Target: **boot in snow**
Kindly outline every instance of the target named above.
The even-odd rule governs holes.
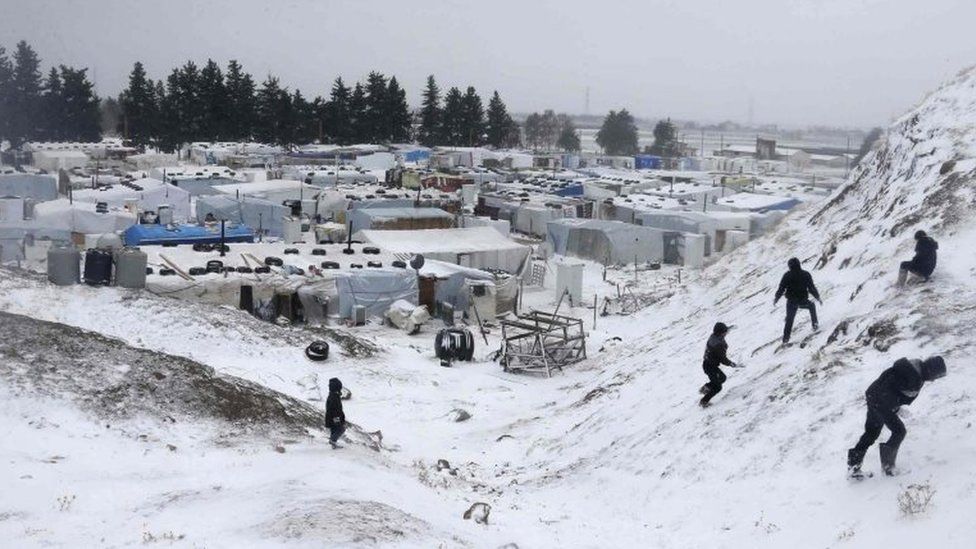
[[[880,456],[882,468],[886,476],[893,476],[896,459],[898,451],[898,447],[885,443],[881,443],[879,446]]]
[[[337,441],[332,441],[330,440],[329,444],[333,450],[343,448],[342,444],[341,446]]]
[[[706,395],[709,389],[709,388],[708,384],[706,382],[699,390],[699,394]]]
[[[908,271],[904,269],[900,269],[897,282],[897,287],[905,287],[907,279]]]
[[[711,395],[706,393],[706,394],[701,400],[700,398],[699,405],[703,408],[707,408],[710,404],[709,400],[710,402]]]
[[[862,462],[866,452],[853,448],[848,451],[847,463],[848,467],[848,474],[851,479],[861,479],[865,476],[861,469]]]

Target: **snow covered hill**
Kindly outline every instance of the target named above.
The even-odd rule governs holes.
[[[567,545],[583,539],[594,545],[685,547],[917,547],[971,547],[976,525],[969,511],[976,502],[976,432],[972,427],[976,390],[973,368],[976,308],[976,74],[970,69],[942,87],[890,128],[883,143],[826,203],[788,218],[773,235],[753,242],[709,269],[704,277],[663,304],[647,310],[616,334],[629,343],[603,355],[600,375],[515,436],[535,442],[511,452],[506,478],[518,479],[520,506],[551,518],[554,538]],[[909,433],[898,460],[907,473],[893,479],[876,477],[857,486],[844,479],[846,452],[861,434],[864,417],[863,393],[869,383],[900,356],[921,357],[943,353],[949,365],[948,377],[926,386],[905,415]],[[774,291],[791,255],[800,258],[813,275],[825,299],[820,311],[821,332],[812,335],[806,311],[800,310],[791,348],[779,349],[785,307],[773,308]],[[748,367],[727,371],[730,379],[709,410],[699,410],[697,389],[705,380],[700,364],[705,340],[716,320],[736,325],[729,335],[730,355]],[[900,261],[911,258],[916,230],[924,229],[940,242],[940,263],[931,282],[899,290],[894,285]],[[930,509],[919,516],[902,517],[898,499],[914,483],[935,490]],[[877,450],[872,447],[865,468],[879,470]]]
[[[167,354],[243,380],[258,394],[275,391],[319,408],[326,379],[338,375],[353,392],[345,413],[359,427],[347,448],[332,452],[313,428],[308,437],[256,430],[247,434],[205,414],[171,423],[150,412],[154,400],[130,393],[133,415],[110,422],[84,404],[85,391],[25,393],[18,388],[43,368],[31,371],[21,349],[0,359],[0,422],[6,434],[0,454],[8,473],[0,483],[0,538],[19,547],[47,545],[124,546],[162,543],[188,547],[303,546],[518,547],[971,547],[976,530],[970,511],[976,501],[976,440],[972,426],[976,388],[971,366],[976,300],[976,73],[969,70],[931,95],[889,129],[884,141],[826,202],[789,216],[775,232],[732,253],[661,301],[631,317],[602,317],[590,341],[590,360],[550,380],[505,374],[489,360],[442,369],[432,354],[432,329],[413,337],[374,325],[348,331],[277,327],[231,309],[189,303],[117,288],[55,287],[22,272],[0,268],[0,311],[46,321],[44,333],[63,328],[98,350],[106,335],[124,351],[103,353],[107,372],[130,373],[130,361]],[[949,376],[926,387],[905,418],[909,432],[898,459],[903,475],[852,484],[845,479],[845,453],[860,434],[864,418],[863,390],[899,356],[920,357],[937,353],[947,357]],[[773,308],[773,292],[792,255],[810,269],[824,297],[820,332],[812,335],[805,311],[799,313],[792,348],[779,348],[784,304]],[[716,320],[736,325],[728,337],[732,357],[747,368],[727,371],[730,379],[707,411],[697,407],[704,342]],[[940,242],[940,263],[931,283],[895,289],[898,262],[911,257],[914,230],[925,229]],[[26,326],[10,331],[45,356],[59,356],[58,337],[34,337]],[[309,339],[333,341],[333,359],[313,364],[301,354]],[[476,501],[493,506],[487,525],[461,518]],[[901,510],[906,495],[922,496],[934,490],[931,502],[907,516]],[[495,332],[476,355],[483,360],[499,341]],[[878,471],[878,454],[872,448],[864,468]],[[137,382],[152,392],[153,379],[141,374]],[[458,408],[471,413],[470,420],[454,422]],[[622,340],[597,352],[612,335]]]

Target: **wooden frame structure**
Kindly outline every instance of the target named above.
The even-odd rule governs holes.
[[[503,341],[499,359],[506,372],[512,371],[543,372],[550,378],[555,367],[561,371],[564,367],[586,359],[586,337],[582,320],[557,314],[538,311],[532,311],[526,314],[518,315],[515,320],[502,320],[501,324]]]

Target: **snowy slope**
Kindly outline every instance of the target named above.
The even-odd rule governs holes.
[[[972,378],[973,322],[976,318],[976,254],[972,252],[976,236],[976,74],[969,70],[937,91],[892,126],[884,142],[827,202],[788,218],[774,234],[751,243],[709,269],[704,277],[664,304],[645,311],[618,334],[632,343],[604,355],[599,379],[573,393],[544,421],[525,428],[517,436],[537,442],[512,451],[512,461],[523,465],[505,468],[505,476],[519,480],[523,508],[536,507],[553,520],[561,542],[586,539],[593,543],[677,547],[797,546],[912,547],[922,543],[943,547],[971,547],[976,525],[969,511],[976,502],[976,440],[972,426],[976,380]],[[906,415],[909,434],[898,460],[906,474],[853,486],[844,479],[846,451],[862,432],[864,388],[900,356],[920,357],[941,352],[949,364],[949,377],[927,386]],[[790,256],[798,256],[811,271],[824,297],[819,332],[800,345],[778,351],[784,309],[772,307],[773,293]],[[697,389],[705,380],[700,365],[705,339],[718,319],[737,326],[728,337],[732,357],[747,365],[745,370],[728,370],[729,382],[707,411],[697,409]],[[925,229],[940,242],[940,263],[932,282],[900,291],[893,287],[899,261],[911,258],[914,230]],[[914,520],[900,518],[897,496],[912,483],[927,483],[936,491],[930,511]],[[802,342],[811,330],[805,311],[800,311],[793,341]],[[866,468],[878,470],[876,449],[866,458]]]
[[[382,431],[384,450],[375,453],[356,440],[342,451],[327,450],[320,435],[287,441],[274,437],[220,440],[221,427],[208,421],[168,424],[140,417],[109,430],[67,399],[29,398],[0,384],[0,422],[6,434],[0,457],[12,472],[0,482],[0,537],[22,546],[69,544],[120,546],[158,542],[188,546],[435,546],[606,547],[970,547],[976,527],[970,517],[976,495],[976,442],[972,433],[971,324],[976,320],[974,182],[976,171],[976,76],[969,71],[931,95],[890,129],[885,141],[829,200],[791,215],[775,232],[732,253],[666,299],[631,317],[602,317],[590,343],[590,360],[550,380],[504,374],[496,363],[482,362],[439,368],[430,345],[433,327],[415,338],[376,325],[357,329],[355,335],[330,333],[335,357],[324,364],[307,362],[301,350],[322,332],[264,324],[232,309],[208,307],[115,288],[54,287],[35,277],[0,268],[0,309],[116,337],[127,345],[186,358],[321,407],[319,388],[334,375],[353,391],[346,415],[366,432]],[[949,363],[949,377],[926,387],[906,418],[909,434],[898,460],[906,473],[853,485],[844,479],[845,453],[861,432],[864,388],[899,356],[917,357],[939,352]],[[809,321],[801,310],[795,330],[796,347],[778,350],[784,304],[773,309],[773,292],[789,256],[802,258],[824,295],[820,332],[807,340]],[[717,319],[737,326],[729,336],[732,357],[748,367],[729,372],[727,387],[705,412],[697,407],[704,341]],[[913,232],[922,227],[940,241],[940,263],[932,283],[896,291],[897,262],[911,257]],[[912,518],[901,517],[897,497],[911,484],[926,484],[936,491],[929,510]],[[493,505],[488,526],[461,519],[461,513],[478,500]],[[587,288],[583,300],[614,291],[595,282]],[[443,457],[457,468],[457,475],[436,471],[433,464]],[[450,420],[456,407],[473,413],[463,424]],[[495,332],[476,353],[482,359],[498,340]],[[623,342],[598,353],[606,336],[620,336]],[[866,459],[866,469],[878,470],[875,451]],[[354,342],[341,352],[336,337]]]

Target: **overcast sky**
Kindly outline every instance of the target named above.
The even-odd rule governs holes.
[[[234,57],[260,82],[270,72],[308,97],[324,94],[337,74],[349,81],[363,78],[371,69],[398,76],[416,106],[426,75],[433,73],[442,87],[474,85],[484,97],[497,88],[513,112],[547,109],[584,113],[587,86],[590,90],[589,113],[598,114],[625,106],[640,117],[747,122],[751,100],[755,122],[788,125],[825,124],[858,127],[886,124],[947,78],[976,61],[976,0],[647,0],[630,2],[558,0],[412,1],[184,0],[0,0],[0,43],[10,49],[23,38],[37,49],[46,70],[54,62],[90,68],[101,95],[115,95],[124,87],[133,62],[142,61],[153,78],[164,77],[172,67],[190,58],[201,64],[210,56],[222,65]]]

